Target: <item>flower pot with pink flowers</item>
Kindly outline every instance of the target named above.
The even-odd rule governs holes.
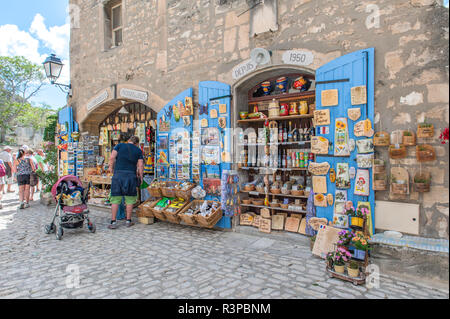
[[[338,273],[343,274],[345,271],[345,263],[349,261],[351,258],[351,253],[344,247],[339,247],[333,252],[331,252],[327,254],[327,260],[329,268],[333,267],[335,272]]]

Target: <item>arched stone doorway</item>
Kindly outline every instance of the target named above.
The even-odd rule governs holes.
[[[311,79],[315,79],[315,70],[307,68],[284,64],[282,65],[275,65],[262,68],[255,71],[240,79],[232,85],[233,103],[233,110],[234,124],[239,118],[239,106],[248,104],[248,92],[254,87],[267,79],[283,76],[287,74],[302,74],[311,78]],[[310,90],[314,90],[314,81]]]

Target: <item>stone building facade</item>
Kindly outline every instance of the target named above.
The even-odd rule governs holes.
[[[237,82],[232,75],[233,68],[249,58],[252,49],[260,47],[272,51],[271,68],[283,65],[282,56],[286,50],[303,50],[312,52],[315,60],[306,69],[313,72],[320,66],[344,54],[370,47],[375,48],[375,112],[380,113],[382,129],[389,132],[398,129],[415,129],[425,119],[436,127],[435,136],[431,142],[437,153],[437,161],[427,165],[432,174],[431,192],[422,194],[412,192],[404,202],[420,204],[420,236],[442,238],[449,238],[449,184],[448,145],[441,145],[438,137],[441,130],[448,126],[449,110],[448,29],[449,13],[440,0],[381,0],[377,1],[275,0],[258,5],[259,1],[243,0],[129,0],[115,1],[87,0],[70,0],[71,5],[77,6],[80,19],[71,34],[71,83],[74,91],[69,104],[74,107],[76,119],[82,129],[98,134],[98,123],[121,105],[121,87],[147,92],[146,105],[158,112],[173,97],[186,88],[198,86],[199,81],[212,80],[224,82],[234,87]],[[122,44],[111,48],[111,36],[108,32],[106,8],[122,3]],[[411,177],[418,168],[413,148],[409,148],[408,158],[400,160],[390,160],[390,165],[400,165],[407,168]],[[389,200],[389,192],[377,192],[377,200]],[[387,149],[378,151],[381,158],[388,159]]]

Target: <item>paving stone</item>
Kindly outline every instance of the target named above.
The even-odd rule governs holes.
[[[25,215],[16,210],[18,203],[16,199],[12,208],[5,208],[0,211],[0,226],[1,255],[0,298],[64,298],[73,299],[96,298],[112,299],[121,298],[257,298],[296,298],[300,299],[337,298],[448,298],[448,291],[419,285],[412,281],[380,274],[380,288],[371,289],[328,277],[324,270],[324,261],[311,255],[307,245],[293,244],[273,239],[268,240],[239,233],[203,230],[161,222],[148,226],[139,224],[129,230],[121,225],[114,233],[106,228],[109,217],[107,213],[91,209],[91,217],[98,227],[95,236],[83,230],[66,232],[61,242],[43,233],[42,228],[52,216],[52,210],[36,203]],[[65,271],[70,264],[80,266],[80,289],[66,289],[66,280],[71,274]]]

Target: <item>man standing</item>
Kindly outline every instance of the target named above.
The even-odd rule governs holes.
[[[137,201],[137,189],[142,182],[144,169],[143,154],[139,146],[139,138],[133,135],[128,141],[128,143],[120,143],[114,148],[109,161],[109,172],[114,174],[112,178],[111,192],[112,216],[111,224],[107,227],[110,229],[117,229],[117,222],[116,218],[119,206],[122,201],[122,197],[125,197],[126,211],[127,218],[126,225],[128,227],[135,225],[131,220],[132,211],[134,205]]]
[[[14,192],[11,188],[14,182],[14,180],[13,176],[14,170],[13,159],[11,153],[11,147],[7,146],[3,148],[5,149],[0,153],[0,160],[2,160],[5,166],[6,170],[6,176],[4,177],[5,181],[5,184],[7,184],[7,190],[6,190],[9,194]]]

